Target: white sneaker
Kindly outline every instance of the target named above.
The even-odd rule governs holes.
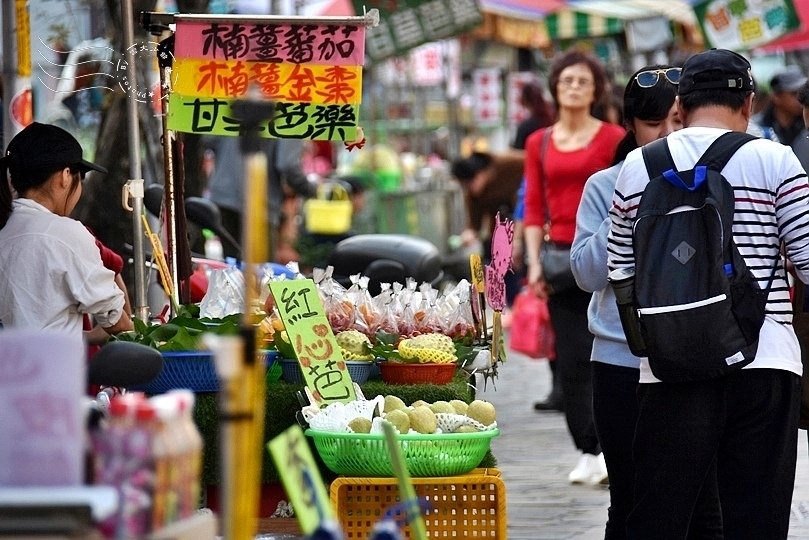
[[[593,471],[590,481],[591,484],[596,485],[600,484],[603,485],[609,485],[609,480],[608,473],[603,452],[597,455],[595,460],[596,466]]]
[[[576,466],[568,475],[568,479],[571,484],[580,484],[586,482],[590,475],[590,459],[596,457],[590,454],[582,454],[580,457]]]
[[[608,483],[608,476],[604,459],[602,454],[597,455],[587,454],[582,454],[575,469],[569,473],[568,479],[571,484],[587,484],[594,485]]]

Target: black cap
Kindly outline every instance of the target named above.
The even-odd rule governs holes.
[[[683,66],[678,89],[679,95],[683,95],[699,90],[719,90],[745,92],[750,92],[754,90],[754,86],[750,63],[742,56],[732,51],[723,49],[713,49],[691,56]]]
[[[108,172],[105,168],[83,159],[81,146],[75,138],[65,130],[54,125],[33,122],[13,137],[9,143],[4,155],[0,160],[0,165],[7,167],[12,173],[12,178],[17,170],[23,174],[27,171],[55,171],[65,167],[76,167],[84,173],[93,170],[104,173]]]

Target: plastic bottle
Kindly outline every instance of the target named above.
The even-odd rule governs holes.
[[[202,232],[204,239],[204,248],[205,256],[209,259],[222,261],[224,258],[223,247],[220,239],[214,232],[207,229],[203,229]]]
[[[152,513],[155,481],[155,460],[153,443],[158,431],[158,423],[156,411],[149,401],[144,400],[137,403],[135,413],[135,420],[134,424],[127,434],[125,451],[128,475],[125,483],[124,495],[127,502],[123,516],[124,535],[127,539],[141,537],[151,531],[152,526],[151,513]]]
[[[179,422],[182,444],[179,459],[179,468],[181,472],[181,489],[179,499],[179,510],[180,518],[185,518],[194,514],[197,508],[200,494],[200,481],[202,461],[203,441],[201,436],[193,419],[193,411],[195,400],[193,392],[186,390],[174,390],[169,393],[176,395],[178,400],[180,422]]]
[[[158,420],[156,432],[152,442],[152,447],[155,469],[154,491],[152,513],[152,530],[157,530],[170,523],[169,518],[170,512],[169,508],[173,503],[171,477],[171,436],[170,432],[171,426],[171,406],[164,396],[158,396],[150,400],[156,412]]]

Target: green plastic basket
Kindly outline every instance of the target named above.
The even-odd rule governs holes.
[[[398,435],[399,441],[410,475],[416,477],[454,476],[467,473],[479,465],[489,449],[491,440],[500,433],[498,428],[474,433],[420,434]],[[325,432],[309,429],[304,433],[312,438],[320,456],[329,469],[335,473],[349,476],[390,477],[394,474],[384,436],[380,434],[365,434]]]

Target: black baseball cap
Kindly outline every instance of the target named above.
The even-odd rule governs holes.
[[[678,87],[678,95],[684,95],[699,90],[719,90],[745,92],[750,92],[754,90],[754,84],[752,76],[750,63],[742,56],[732,51],[723,49],[712,49],[691,56],[683,66]]]
[[[82,158],[83,151],[80,144],[71,134],[55,125],[33,122],[14,136],[8,145],[5,154],[0,160],[0,164],[10,170],[13,178],[15,172],[24,173],[30,171],[55,171],[65,167],[77,167],[83,174],[93,170],[107,174],[107,169]]]

